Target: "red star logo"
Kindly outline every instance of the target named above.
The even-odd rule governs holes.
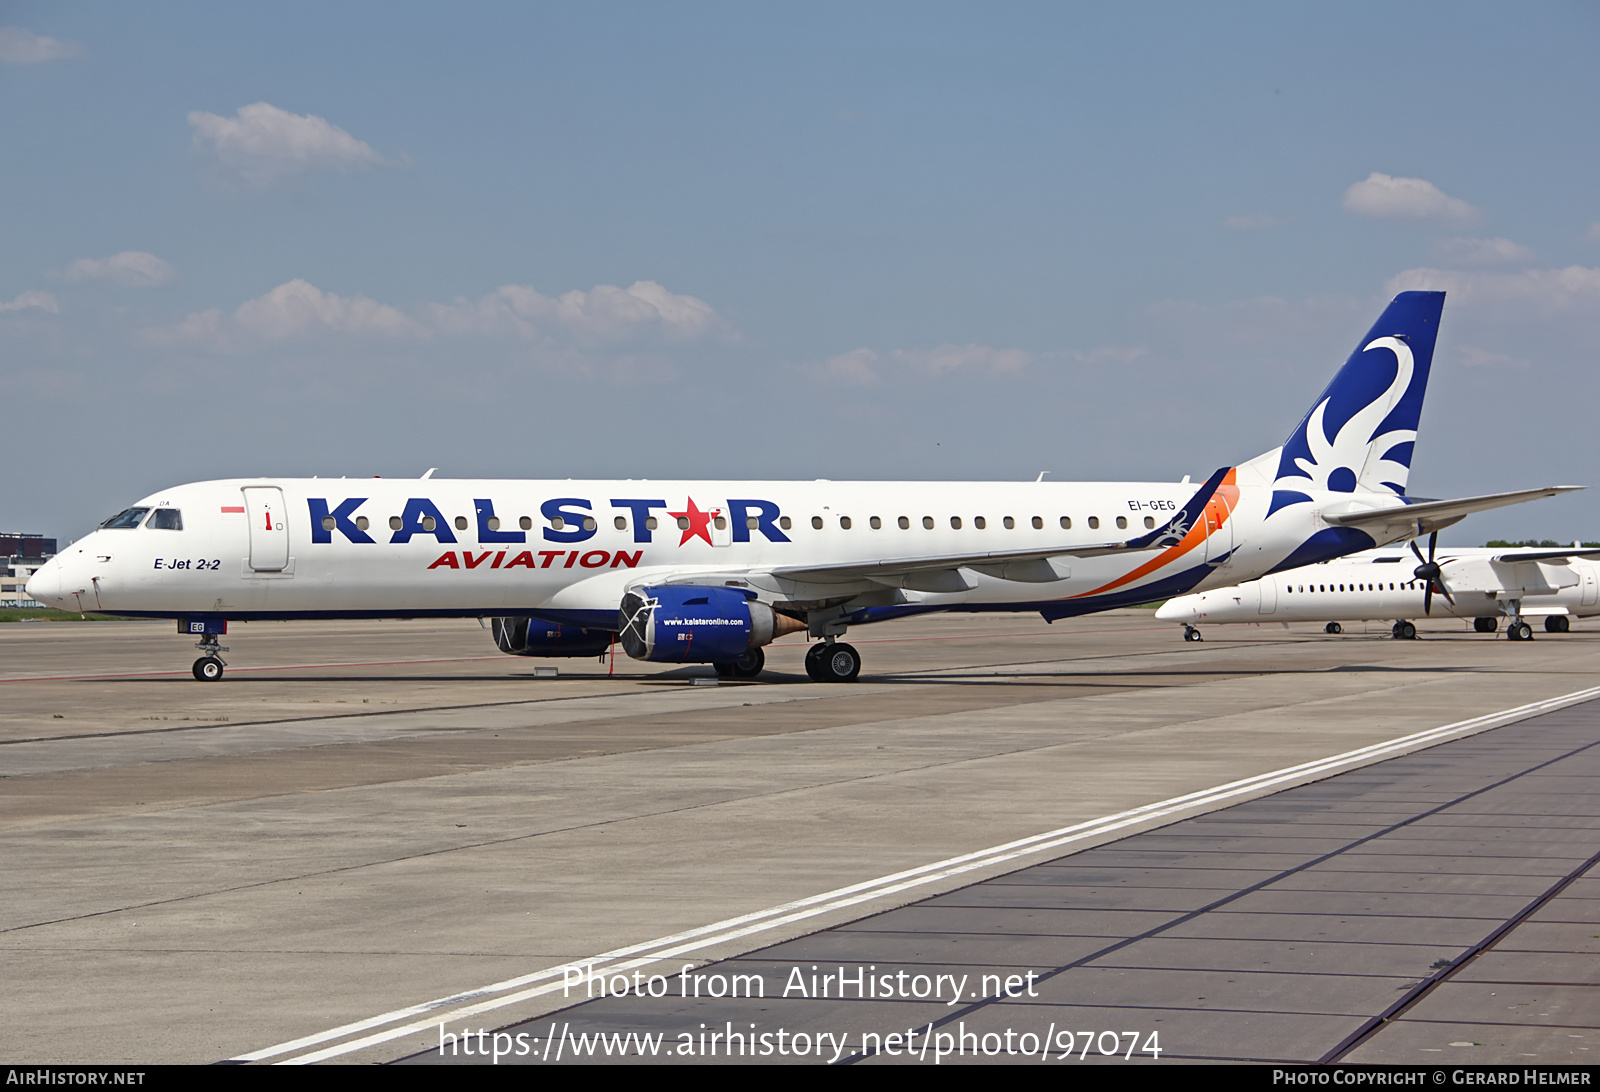
[[[671,516],[680,520],[687,520],[687,526],[683,529],[680,547],[696,536],[703,538],[707,545],[713,545],[709,531],[709,525],[713,515],[719,510],[703,511],[699,510],[692,498],[686,498],[687,512],[667,512]]]

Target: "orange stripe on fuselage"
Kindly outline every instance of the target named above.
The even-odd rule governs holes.
[[[1240,491],[1236,484],[1236,468],[1230,469],[1194,524],[1179,543],[1169,548],[1157,557],[1119,578],[1094,590],[1066,598],[1083,598],[1100,594],[1121,587],[1169,564],[1203,543],[1211,532],[1222,527],[1237,507]],[[1212,513],[1216,525],[1209,530],[1205,513]]]

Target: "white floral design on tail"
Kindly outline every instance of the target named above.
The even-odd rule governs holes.
[[[1385,483],[1405,484],[1409,471],[1408,465],[1380,457],[1396,445],[1416,439],[1416,429],[1399,429],[1377,436],[1372,435],[1409,388],[1414,370],[1413,355],[1406,342],[1394,337],[1383,337],[1370,342],[1364,349],[1385,348],[1393,352],[1398,360],[1397,374],[1387,390],[1348,420],[1330,444],[1327,440],[1323,421],[1329,400],[1324,400],[1313,411],[1306,429],[1306,440],[1312,459],[1296,458],[1295,463],[1310,482],[1302,483],[1298,476],[1279,480],[1281,484],[1316,490],[1330,490],[1329,478],[1336,471],[1347,468],[1356,473],[1357,488],[1364,491],[1393,493],[1393,489]]]

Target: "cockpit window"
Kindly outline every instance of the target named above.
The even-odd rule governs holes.
[[[180,510],[168,508],[158,508],[152,513],[147,524],[147,528],[179,531],[183,529],[181,514]]]
[[[101,526],[106,529],[124,529],[137,527],[150,510],[146,507],[136,507],[127,509],[105,521]]]

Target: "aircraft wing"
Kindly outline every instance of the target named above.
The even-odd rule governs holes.
[[[1352,527],[1381,537],[1428,534],[1453,524],[1471,513],[1547,497],[1584,488],[1580,486],[1552,486],[1541,488],[1447,500],[1428,500],[1377,508],[1360,507],[1360,502],[1352,500],[1341,508],[1326,507],[1321,514],[1323,520],[1331,525]]]
[[[1569,548],[1571,549],[1521,549],[1493,555],[1490,561],[1499,562],[1534,562],[1546,560],[1563,560],[1578,558],[1600,557],[1600,549]]]

